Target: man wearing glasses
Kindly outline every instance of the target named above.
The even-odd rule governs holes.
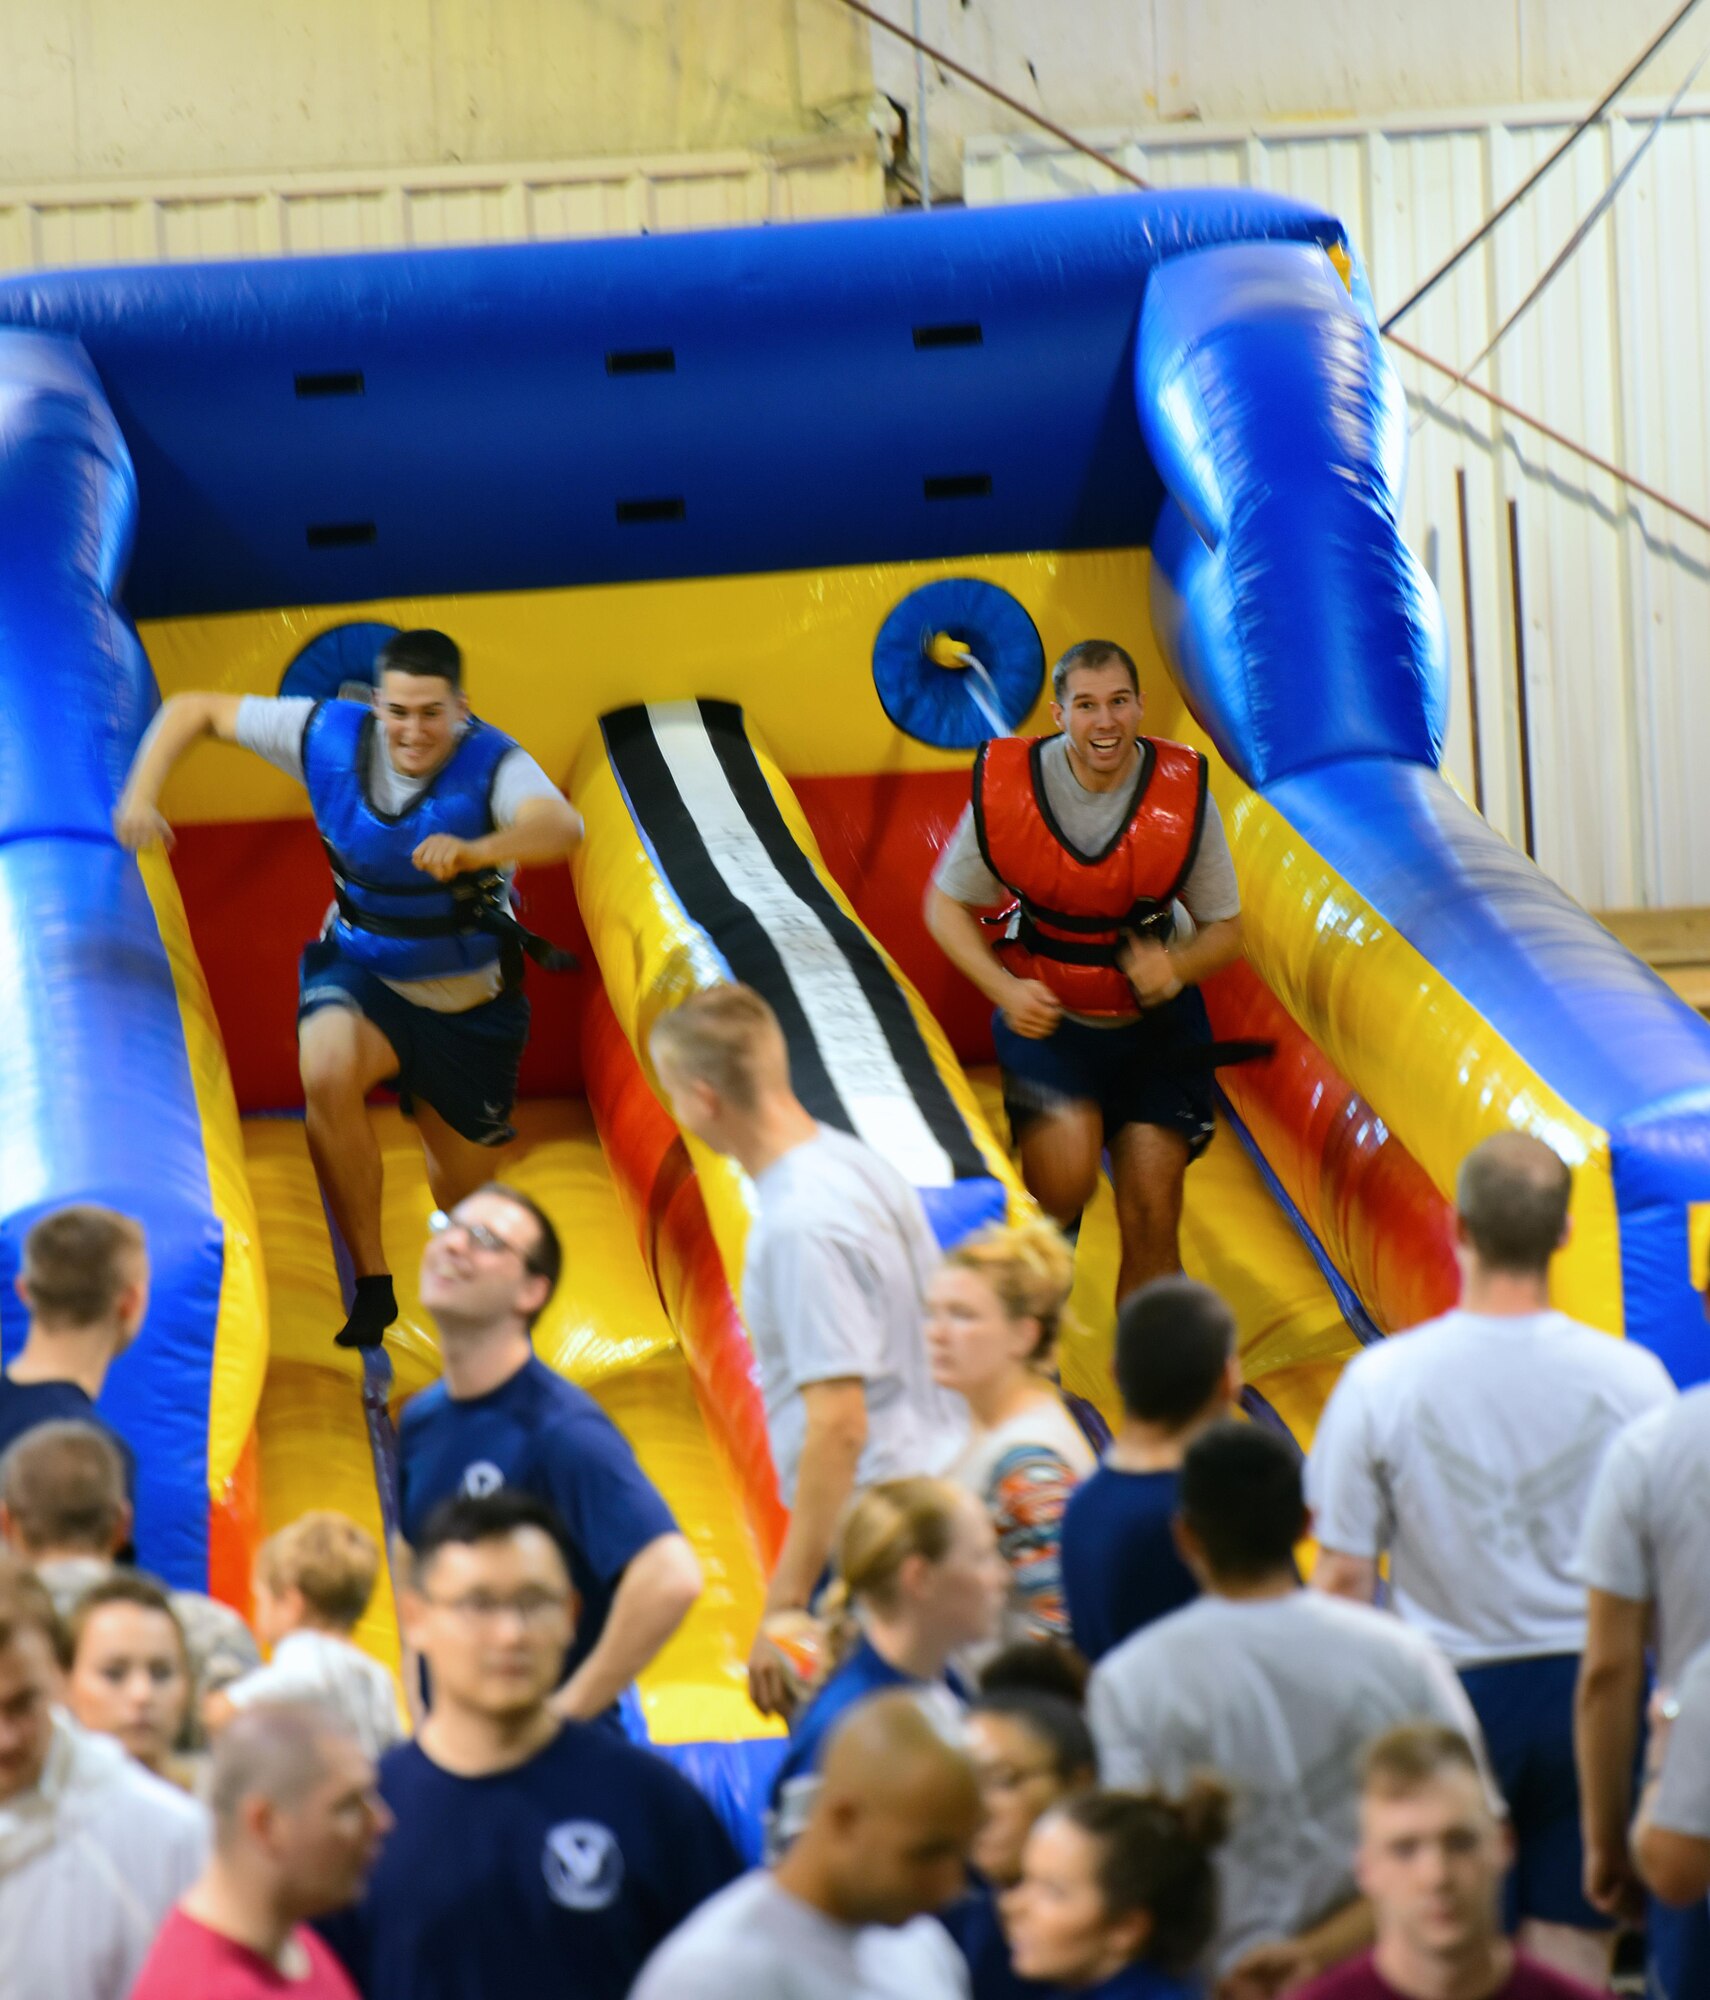
[[[737,1876],[741,1864],[728,1836],[699,1792],[662,1759],[607,1730],[564,1721],[552,1694],[573,1627],[573,1594],[557,1519],[537,1498],[510,1489],[447,1501],[424,1524],[399,1607],[408,1642],[432,1669],[432,1704],[415,1740],[386,1754],[378,1786],[396,1824],[362,1901],[322,1925],[368,2000],[470,2000],[470,1996],[574,1994],[581,2000],[624,2000],[645,1958],[694,1908]]]
[[[443,1378],[406,1405],[399,1430],[400,1524],[404,1540],[415,1548],[434,1508],[456,1496],[479,1498],[511,1486],[548,1505],[560,1523],[578,1611],[553,1706],[562,1719],[616,1721],[619,1696],[670,1638],[701,1591],[701,1574],[695,1555],[622,1434],[589,1395],[552,1371],[534,1354],[530,1330],[555,1289],[561,1266],[560,1243],[549,1219],[526,1193],[493,1183],[433,1219],[420,1273],[420,1301],[438,1327]]]

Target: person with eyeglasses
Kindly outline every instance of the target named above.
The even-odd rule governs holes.
[[[443,1378],[406,1404],[399,1429],[400,1530],[404,1542],[419,1551],[425,1523],[438,1505],[455,1496],[479,1497],[512,1486],[548,1505],[560,1523],[579,1614],[567,1646],[555,1708],[565,1719],[616,1721],[618,1699],[677,1629],[701,1590],[698,1559],[623,1435],[591,1396],[553,1371],[533,1351],[532,1328],[556,1287],[563,1255],[552,1222],[528,1195],[493,1183],[433,1218],[420,1272],[420,1299],[439,1331]]]
[[[647,1957],[679,1923],[741,1873],[738,1855],[710,1805],[664,1760],[607,1729],[566,1721],[552,1698],[574,1623],[574,1592],[555,1517],[537,1498],[510,1489],[447,1500],[421,1528],[399,1604],[408,1643],[431,1669],[431,1706],[414,1739],[381,1759],[378,1791],[396,1824],[361,1900],[320,1925],[368,2000],[482,2000],[489,1995],[575,1994],[578,2000],[624,2000]]]

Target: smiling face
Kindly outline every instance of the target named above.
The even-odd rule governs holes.
[[[526,1321],[539,1309],[550,1288],[545,1277],[529,1268],[528,1259],[538,1246],[540,1228],[531,1214],[502,1195],[485,1191],[466,1197],[452,1213],[451,1225],[429,1239],[423,1254],[420,1277],[421,1303],[443,1326],[477,1328]]]
[[[162,1768],[184,1724],[192,1690],[181,1632],[169,1614],[140,1604],[118,1601],[97,1605],[84,1622],[67,1683],[67,1704],[77,1721],[90,1730],[115,1737],[133,1758],[154,1771]]]
[[[446,679],[391,670],[383,672],[372,702],[394,770],[406,778],[427,779],[451,756],[469,716],[467,699]]]
[[[1052,705],[1053,720],[1066,736],[1075,776],[1090,790],[1111,789],[1128,777],[1138,756],[1136,741],[1144,704],[1125,667],[1119,660],[1110,659],[1099,664],[1075,667],[1066,678],[1063,701]]]
[[[1021,1376],[1040,1340],[1040,1322],[1030,1317],[1011,1317],[988,1278],[975,1270],[946,1264],[932,1277],[927,1292],[923,1334],[934,1379],[940,1386],[965,1395],[976,1395],[1013,1374]]]

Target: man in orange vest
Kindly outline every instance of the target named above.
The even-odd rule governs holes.
[[[1180,1266],[1177,1238],[1185,1169],[1213,1134],[1211,1031],[1198,983],[1241,954],[1239,900],[1229,848],[1198,751],[1138,734],[1143,703],[1133,658],[1113,641],[1086,640],[1070,648],[1052,669],[1054,737],[988,741],[975,759],[972,800],[934,873],[924,908],[928,929],[952,962],[991,1000],[1006,1106],[1027,1187],[1058,1222],[1071,1227],[1096,1189],[1102,1151],[1108,1149],[1121,1233],[1120,1296]],[[978,912],[1007,905],[1006,920],[995,936]]]

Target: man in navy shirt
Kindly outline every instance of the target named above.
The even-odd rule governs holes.
[[[556,1712],[573,1721],[602,1717],[669,1639],[699,1594],[702,1579],[695,1555],[622,1435],[588,1395],[553,1372],[532,1352],[531,1327],[552,1296],[561,1265],[560,1243],[548,1218],[528,1196],[494,1183],[460,1202],[451,1216],[436,1213],[421,1269],[420,1298],[439,1329],[444,1378],[406,1405],[400,1430],[400,1510],[403,1539],[417,1548],[425,1522],[439,1503],[458,1495],[479,1497],[510,1485],[538,1498],[558,1517],[577,1604]]]
[[[1123,1422],[1099,1469],[1074,1492],[1062,1522],[1060,1559],[1073,1640],[1088,1661],[1095,1663],[1135,1631],[1184,1605],[1199,1593],[1176,1548],[1171,1523],[1176,1510],[1178,1470],[1195,1436],[1228,1412],[1241,1384],[1234,1315],[1214,1291],[1186,1277],[1172,1275],[1144,1286],[1124,1300],[1118,1315],[1114,1372],[1124,1411]]]
[[[135,1339],[147,1311],[149,1268],[144,1230],[131,1218],[93,1204],[60,1208],[37,1222],[27,1234],[16,1289],[30,1316],[22,1350],[0,1379],[0,1454],[26,1431],[51,1421],[93,1423],[114,1440],[124,1462],[127,1494],[134,1491],[134,1461],[128,1445],[97,1418],[95,1406],[111,1364]]]
[[[666,1762],[606,1729],[563,1720],[551,1699],[572,1627],[572,1592],[554,1515],[526,1493],[503,1491],[447,1501],[423,1528],[399,1610],[408,1640],[431,1669],[432,1705],[415,1741],[391,1751],[380,1764],[380,1792],[396,1823],[362,1901],[322,1926],[370,2000],[481,2000],[500,1995],[623,2000],[648,1954],[699,1904],[738,1876],[741,1863],[711,1806]]]

